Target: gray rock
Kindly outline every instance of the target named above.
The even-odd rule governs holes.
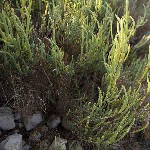
[[[0,143],[0,150],[22,150],[22,135],[20,134],[16,134],[9,136],[4,140]]]
[[[55,137],[55,139],[51,145],[49,149],[50,150],[58,150],[56,149],[61,150],[66,150],[67,149],[66,146],[67,141],[68,140],[64,139],[58,137]]]
[[[8,130],[16,128],[15,127],[14,117],[12,113],[12,109],[9,107],[0,107],[0,128],[5,131]]]
[[[39,124],[43,121],[43,117],[41,112],[36,112],[38,113],[31,115],[33,116],[27,116],[23,118],[23,120],[26,130],[28,131],[33,129]]]
[[[50,129],[54,128],[53,129],[55,128],[60,124],[61,120],[60,116],[53,114],[48,118],[47,123],[47,124]]]

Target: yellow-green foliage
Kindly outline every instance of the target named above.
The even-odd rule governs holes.
[[[125,12],[123,16],[119,17],[114,9],[115,1],[110,2],[103,0],[55,0],[38,0],[36,4],[33,0],[20,0],[14,8],[10,5],[5,6],[0,14],[0,39],[2,42],[0,53],[0,57],[5,59],[3,63],[11,64],[13,62],[14,66],[21,72],[25,72],[36,63],[40,63],[42,59],[48,66],[48,72],[52,72],[56,81],[59,85],[55,91],[60,99],[62,94],[70,98],[69,101],[78,101],[73,105],[78,104],[75,110],[70,110],[68,115],[74,133],[82,140],[96,145],[98,150],[101,147],[106,147],[117,142],[123,138],[130,130],[134,130],[135,123],[141,118],[145,119],[149,112],[147,104],[144,104],[145,95],[141,95],[142,83],[147,80],[149,93],[149,77],[150,57],[140,58],[134,57],[133,51],[147,43],[147,39],[140,40],[140,43],[133,48],[130,44],[130,40],[135,34],[137,28],[145,23],[145,17],[141,17],[137,22],[130,16],[129,5],[129,0],[126,0]],[[144,124],[138,131],[145,128],[148,124]],[[58,105],[65,105],[65,100],[63,100]],[[69,82],[64,83],[65,80]],[[52,84],[55,85],[52,80]]]
[[[22,0],[21,3],[21,4],[18,9],[19,9],[19,12],[20,17],[17,16],[17,12],[18,10],[15,10],[8,5],[7,7],[7,11],[3,10],[2,11],[0,15],[0,38],[1,40],[4,44],[3,48],[0,52],[0,53],[4,55],[5,59],[5,64],[8,64],[9,60],[11,62],[10,58],[11,59],[12,59],[14,63],[14,65],[20,72],[22,68],[24,70],[26,70],[28,68],[28,64],[26,64],[30,61],[33,61],[33,54],[31,50],[30,34],[31,30],[31,17],[30,12],[31,14],[31,8],[32,2],[30,1],[26,1]]]

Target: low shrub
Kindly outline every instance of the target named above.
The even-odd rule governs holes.
[[[149,108],[148,104],[144,102],[146,94],[150,91],[149,86],[150,83],[149,78],[150,56],[146,54],[144,58],[137,57],[136,50],[148,43],[148,37],[141,40],[134,46],[131,45],[133,36],[135,36],[136,30],[146,22],[146,6],[144,16],[135,21],[130,15],[129,6],[129,1],[127,0],[124,8],[124,12],[123,16],[117,15],[115,7],[118,3],[100,0],[69,0],[55,1],[39,0],[35,2],[31,0],[20,0],[15,3],[6,1],[6,5],[1,6],[2,10],[0,13],[0,38],[1,42],[0,51],[1,65],[5,68],[6,65],[24,75],[34,74],[36,66],[43,68],[43,72],[47,75],[47,80],[51,87],[46,91],[52,91],[54,101],[52,103],[56,108],[56,112],[67,116],[69,122],[72,127],[72,132],[77,135],[80,140],[95,145],[97,149],[106,148],[122,139],[130,131],[134,132],[142,130],[149,125],[146,123],[137,129],[136,122],[142,120],[146,120],[149,112]],[[145,89],[142,88],[144,84]]]

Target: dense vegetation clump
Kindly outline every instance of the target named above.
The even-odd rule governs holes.
[[[44,110],[43,105],[49,109],[49,104],[54,108],[54,112],[66,117],[70,125],[72,131],[80,140],[95,145],[98,150],[101,146],[105,148],[120,141],[127,133],[139,131],[148,126],[147,120],[147,116],[149,112],[149,107],[145,100],[146,95],[150,92],[149,70],[150,64],[150,55],[147,47],[149,40],[149,31],[134,44],[135,36],[139,28],[147,23],[148,8],[142,5],[144,12],[143,17],[133,19],[130,13],[132,2],[126,1],[125,5],[121,6],[120,1],[98,0],[36,0],[25,0],[13,1],[5,0],[0,10],[0,59],[1,79],[11,76],[13,80],[12,84],[15,92],[22,93],[28,93],[32,88],[39,99]],[[20,107],[24,107],[28,102],[25,97],[21,100],[15,97],[13,102]],[[144,56],[140,57],[139,49],[145,46]],[[137,123],[147,121],[138,127]],[[120,5],[121,12],[115,6]],[[39,97],[43,98],[42,103]],[[19,87],[19,91],[15,89]]]

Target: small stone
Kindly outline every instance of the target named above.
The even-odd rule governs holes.
[[[20,134],[14,134],[10,136],[9,136],[4,140],[0,143],[0,150],[22,150],[22,135]]]
[[[50,150],[57,150],[55,149],[66,150],[67,149],[66,146],[67,141],[68,140],[57,137],[55,137],[55,139],[51,145],[49,149]]]
[[[60,116],[53,114],[48,118],[47,123],[47,124],[50,129],[54,129],[55,128],[60,124],[61,120]]]
[[[16,128],[15,127],[14,117],[12,113],[12,109],[9,107],[0,107],[0,128],[5,131],[8,130]]]
[[[39,124],[43,121],[42,113],[40,112],[36,112],[38,113],[31,115],[33,116],[27,116],[23,118],[23,120],[26,130],[28,131],[33,129]]]

